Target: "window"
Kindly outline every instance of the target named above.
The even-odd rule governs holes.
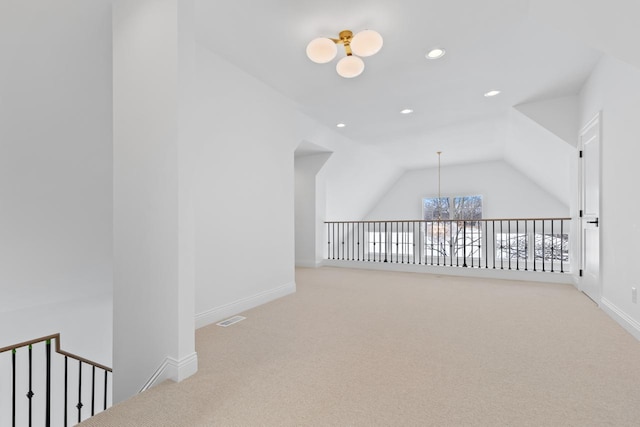
[[[482,195],[464,196],[433,198],[423,198],[423,219],[427,222],[424,229],[425,243],[424,253],[426,257],[463,258],[481,258],[482,232],[479,221],[473,221],[482,219]],[[444,222],[436,222],[441,219]]]
[[[476,195],[477,196],[455,197],[454,200],[454,219],[471,220],[478,219],[482,219],[482,196]]]
[[[473,220],[482,218],[482,196],[478,195],[472,196],[464,196],[433,198],[427,198],[423,199],[423,219],[429,221],[441,219],[444,220]],[[451,212],[451,206],[453,206],[453,212]]]
[[[450,215],[450,202],[449,198],[424,198],[423,201],[423,219],[429,221],[441,219],[449,219]]]

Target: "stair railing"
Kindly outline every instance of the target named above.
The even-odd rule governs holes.
[[[68,426],[69,410],[70,375],[77,381],[77,396],[78,400],[76,406],[78,423],[89,417],[83,410],[85,405],[82,401],[88,399],[88,392],[83,392],[82,375],[84,366],[91,370],[91,398],[90,417],[96,414],[96,370],[105,374],[101,386],[102,408],[97,411],[106,410],[111,402],[109,390],[109,377],[113,370],[106,366],[68,352],[61,349],[60,333],[47,336],[5,347],[0,349],[0,355],[10,352],[11,362],[10,403],[6,403],[4,398],[0,395],[0,413],[9,414],[11,425],[15,427],[17,422],[21,425],[43,425],[39,422],[43,420],[46,427],[50,427],[52,418],[52,341],[55,341],[55,353],[64,357],[63,380],[63,398],[54,399],[64,401],[63,412],[59,415],[64,417],[64,426]],[[26,380],[28,385],[26,394],[27,402],[18,400],[18,379],[24,380],[22,372],[26,374]],[[35,349],[44,342],[44,369],[40,368],[34,371],[34,356],[41,360],[41,354],[37,355]],[[34,381],[40,384],[44,383],[45,402],[39,400],[34,410],[34,399],[37,390],[34,390]],[[70,374],[69,358],[78,363],[77,376]],[[27,366],[18,366],[18,360],[26,351],[28,358]],[[22,408],[26,409],[26,414],[20,414],[18,410]],[[0,424],[9,420],[1,419]],[[42,389],[37,392],[42,394]]]

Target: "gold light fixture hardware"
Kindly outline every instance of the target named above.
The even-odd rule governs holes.
[[[350,45],[353,38],[353,32],[349,30],[344,30],[339,33],[339,37],[340,38],[336,39],[331,38],[331,40],[335,42],[337,44],[343,44],[345,49],[346,55],[349,56],[353,55],[353,53]]]
[[[346,78],[356,77],[362,73],[364,69],[364,63],[360,57],[370,56],[378,52],[381,48],[383,44],[383,40],[378,32],[371,30],[364,30],[354,35],[351,30],[344,30],[339,33],[338,38],[317,38],[311,41],[307,46],[306,53],[310,60],[317,63],[327,63],[334,59],[337,53],[336,45],[341,44],[344,46],[346,56],[339,61],[335,69],[339,75]]]

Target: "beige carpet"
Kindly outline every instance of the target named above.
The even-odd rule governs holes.
[[[640,426],[640,343],[604,314],[587,297],[568,285],[431,276],[419,274],[323,268],[297,270],[298,293],[244,313],[247,319],[226,329],[214,325],[197,330],[198,374],[179,384],[165,383],[111,409],[82,425],[92,426],[507,426]]]

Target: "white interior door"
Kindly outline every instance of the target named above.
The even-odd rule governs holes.
[[[600,116],[598,115],[584,128],[580,136],[581,162],[581,226],[581,264],[582,276],[580,282],[581,290],[598,304],[600,304],[601,292],[600,269],[600,165]]]

